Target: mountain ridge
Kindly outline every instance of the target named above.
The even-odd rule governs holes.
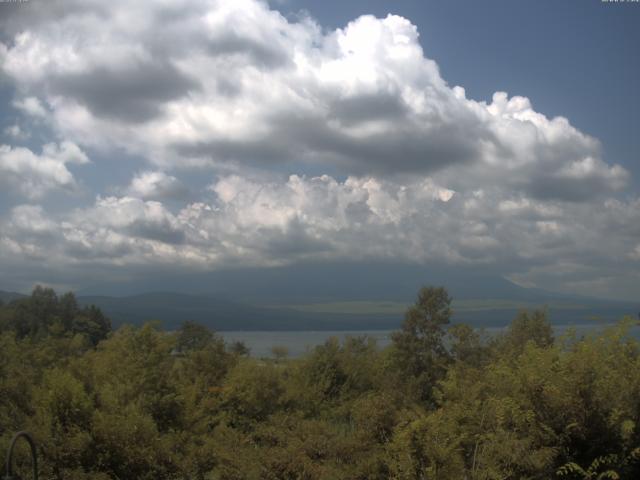
[[[522,287],[493,272],[476,269],[378,263],[365,265],[346,263],[342,264],[313,264],[262,269],[240,269],[195,275],[158,276],[141,282],[96,285],[76,291],[78,302],[83,305],[96,304],[111,318],[115,327],[125,323],[139,324],[151,320],[160,321],[165,328],[176,329],[185,320],[196,321],[216,330],[361,330],[392,329],[400,326],[405,308],[414,302],[417,291],[424,285],[445,285],[453,299],[453,321],[465,322],[477,326],[500,326],[508,324],[519,310],[549,306],[550,321],[560,324],[586,322],[595,316],[610,322],[639,310],[635,303],[599,299]],[[5,302],[20,297],[20,293],[0,291],[0,299],[6,298]]]

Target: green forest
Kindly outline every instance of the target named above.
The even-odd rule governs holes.
[[[252,358],[243,344],[226,344],[221,336],[189,321],[175,332],[164,332],[157,323],[111,329],[110,321],[96,307],[80,307],[71,293],[58,296],[52,289],[37,287],[31,296],[0,306],[0,447],[4,453],[15,431],[29,430],[38,444],[40,479],[373,479],[640,479],[640,344],[628,334],[633,322],[629,317],[605,331],[580,338],[574,331],[555,339],[544,311],[522,311],[501,335],[487,336],[465,324],[451,324],[451,299],[444,287],[422,287],[388,347],[382,349],[367,337],[333,338],[299,358],[289,358],[284,348],[274,348],[271,358]],[[25,448],[18,461],[27,472],[29,463]]]

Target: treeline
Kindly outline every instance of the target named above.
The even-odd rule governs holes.
[[[12,331],[19,340],[26,338],[38,340],[51,336],[55,337],[79,335],[94,346],[106,338],[111,331],[111,322],[97,307],[91,306],[80,308],[74,294],[70,292],[58,297],[53,289],[37,286],[29,297],[15,300],[5,307],[0,303],[0,331]]]
[[[275,349],[273,359],[250,358],[242,344],[229,345],[219,336],[198,325],[186,322],[178,332],[165,333],[152,323],[110,331],[109,322],[97,308],[78,308],[72,293],[58,297],[52,290],[37,288],[31,297],[0,306],[0,449],[5,450],[13,433],[24,428],[33,433],[39,446],[42,478],[67,479],[465,479],[640,478],[640,344],[629,336],[630,319],[600,334],[581,339],[571,334],[556,340],[543,312],[522,312],[502,335],[486,338],[467,325],[449,325],[451,300],[443,288],[423,288],[389,347],[380,350],[370,338],[331,339],[301,358],[288,359],[284,350]]]

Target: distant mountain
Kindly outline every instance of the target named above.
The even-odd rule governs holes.
[[[404,312],[410,303],[369,301],[303,304],[299,303],[262,306],[243,304],[219,298],[185,294],[156,292],[126,297],[88,296],[77,297],[81,305],[93,304],[101,308],[112,320],[114,327],[126,323],[138,325],[151,320],[158,320],[166,330],[177,329],[185,320],[194,321],[219,331],[240,330],[251,331],[316,330],[362,330],[395,329],[401,325]],[[611,322],[633,313],[633,305],[619,302],[578,302],[559,301],[553,302],[480,299],[453,301],[453,321],[468,323],[477,327],[506,326],[520,310],[547,307],[551,322],[558,324],[584,324],[592,321]]]
[[[354,299],[341,295],[330,296],[326,295],[333,287],[318,290],[325,295],[304,300],[302,295],[292,295],[288,297],[269,296],[264,292],[253,291],[256,304],[242,299],[230,300],[219,295],[198,295],[170,292],[154,292],[120,297],[88,295],[78,296],[78,302],[82,305],[97,305],[110,318],[115,328],[125,323],[139,325],[152,320],[159,321],[165,329],[176,329],[186,320],[198,322],[218,331],[242,330],[249,331],[316,330],[363,330],[394,329],[400,327],[406,308],[413,302],[413,298],[390,301],[375,297]],[[508,324],[521,309],[530,309],[548,306],[551,322],[558,324],[573,324],[590,322],[594,319],[607,322],[615,321],[626,315],[637,315],[637,304],[558,296],[533,290],[523,289],[515,286],[514,293],[510,298],[466,298],[454,297],[453,310],[453,322],[467,322],[475,326],[503,326]],[[20,293],[0,291],[0,299],[4,304],[26,296]],[[377,288],[371,288],[375,293],[382,294]],[[269,291],[278,293],[279,287]]]
[[[98,284],[79,291],[77,295],[96,295],[127,296],[150,292],[164,291],[211,296],[256,304],[269,303],[280,303],[373,300],[411,302],[422,285],[441,285],[446,287],[455,299],[496,298],[526,300],[534,300],[542,298],[556,298],[556,295],[539,290],[523,288],[507,280],[495,272],[487,270],[454,267],[439,265],[425,266],[414,264],[382,263],[343,263],[306,264],[271,268],[242,268],[197,274],[186,274],[156,275],[140,279],[133,279],[128,283]]]
[[[394,328],[400,323],[396,315],[373,315],[308,313],[285,308],[254,307],[218,298],[174,293],[155,292],[125,297],[89,296],[81,296],[77,298],[81,305],[96,305],[111,319],[114,327],[124,324],[139,324],[154,320],[159,321],[165,329],[176,329],[185,321],[195,321],[218,331],[239,330],[323,330],[380,329]]]
[[[426,285],[445,286],[453,298],[454,321],[466,322],[477,326],[498,326],[508,324],[519,310],[548,306],[551,321],[560,324],[588,322],[595,318],[610,322],[627,315],[636,316],[640,306],[629,302],[601,300],[520,287],[492,270],[461,268],[439,265],[428,266],[384,263],[346,263],[301,264],[287,267],[239,269],[198,274],[153,275],[143,279],[133,279],[128,283],[99,284],[76,292],[80,304],[96,304],[112,319],[114,326],[126,323],[140,324],[149,320],[159,320],[167,330],[176,328],[185,320],[196,321],[217,330],[364,330],[397,328],[401,324],[406,307],[413,303],[420,287]],[[19,298],[20,294],[0,292],[0,298]]]
[[[24,295],[19,293],[13,292],[9,292],[0,290],[0,301],[4,303],[8,303],[12,301],[18,299],[23,298],[26,296]]]
[[[378,262],[369,264],[344,262],[300,265],[271,268],[247,268],[196,274],[157,275],[143,279],[132,279],[130,283],[96,285],[78,292],[81,302],[98,304],[118,324],[123,322],[136,323],[151,319],[158,319],[168,328],[175,328],[184,320],[194,320],[219,330],[332,330],[396,328],[401,324],[405,307],[414,302],[417,291],[423,285],[443,285],[454,299],[454,319],[477,325],[507,325],[520,309],[548,306],[551,320],[556,323],[583,323],[596,317],[610,322],[629,314],[636,315],[639,306],[628,303],[599,300],[520,287],[491,270],[462,268],[440,265],[427,266]],[[386,302],[393,306],[378,307]]]

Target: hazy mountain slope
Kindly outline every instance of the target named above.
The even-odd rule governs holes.
[[[328,330],[394,328],[400,323],[397,315],[360,315],[342,314],[330,315],[300,312],[289,309],[261,308],[244,305],[217,298],[173,293],[149,293],[127,297],[85,296],[77,298],[82,305],[93,304],[101,308],[112,320],[114,327],[124,323],[139,324],[151,320],[159,320],[166,329],[174,329],[187,320],[199,322],[216,330]]]
[[[376,308],[381,304],[373,302],[365,302],[334,304],[296,304],[261,307],[233,302],[219,298],[171,293],[150,293],[126,297],[111,297],[101,296],[79,297],[80,304],[97,304],[112,320],[115,327],[123,323],[139,324],[151,320],[159,320],[166,329],[175,329],[185,320],[198,322],[217,330],[365,330],[398,328],[403,318],[404,307],[401,303]],[[530,302],[526,303],[470,300],[465,302],[454,302],[454,321],[469,323],[476,326],[498,326],[507,325],[521,308],[543,307],[543,303]],[[551,321],[559,324],[588,322],[597,317],[602,321],[611,322],[633,312],[630,305],[613,302],[596,304],[558,303],[550,304],[549,313]]]
[[[559,324],[588,322],[595,316],[612,322],[626,315],[637,315],[640,305],[550,293],[542,290],[523,288],[488,270],[393,264],[313,264],[264,269],[241,269],[196,275],[160,275],[127,283],[97,285],[77,292],[80,304],[97,304],[112,320],[115,327],[123,323],[140,324],[149,320],[159,320],[165,328],[175,329],[185,320],[196,321],[218,330],[362,330],[399,327],[405,308],[414,302],[417,291],[422,285],[444,285],[454,299],[454,321],[464,321],[478,326],[507,325],[520,309],[548,306],[551,321]],[[21,295],[8,292],[0,292],[0,299],[13,299]]]
[[[97,285],[79,292],[82,302],[98,304],[118,324],[123,322],[138,323],[151,319],[161,320],[166,328],[174,328],[184,320],[194,320],[220,330],[310,330],[395,328],[401,323],[405,306],[412,304],[418,290],[422,285],[444,285],[454,299],[454,319],[478,325],[507,325],[520,308],[534,308],[549,304],[551,320],[556,323],[581,323],[595,316],[611,322],[627,314],[635,315],[639,308],[630,303],[597,300],[523,288],[489,270],[400,264],[328,263],[272,268],[239,269],[195,275],[156,275],[151,278],[133,280],[128,284]],[[390,309],[376,306],[386,302],[395,306]],[[174,293],[142,293],[166,291]],[[98,297],[96,293],[112,297]]]
[[[542,296],[554,296],[534,289],[524,289],[491,271],[437,266],[426,266],[389,263],[344,263],[312,264],[269,268],[238,269],[186,275],[157,275],[132,280],[128,283],[108,284],[97,284],[79,291],[79,295],[98,295],[127,296],[153,291],[166,291],[190,294],[214,295],[219,297],[256,303],[278,303],[371,300],[411,302],[422,285],[445,285],[453,297],[458,299],[495,298],[517,299],[521,300],[538,299]]]
[[[12,292],[4,291],[0,290],[0,300],[4,303],[8,303],[14,300],[25,297],[25,295],[16,292]]]

